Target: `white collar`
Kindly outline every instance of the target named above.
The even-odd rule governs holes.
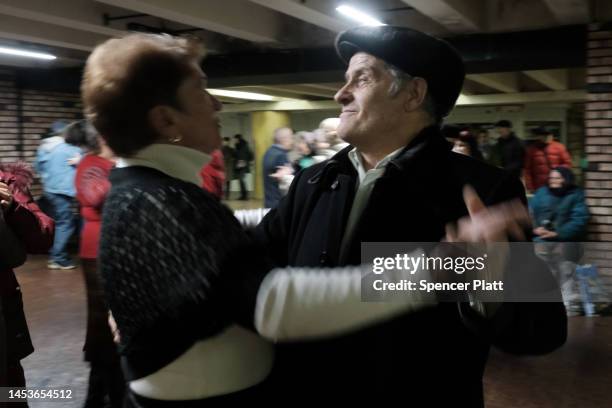
[[[119,158],[116,165],[118,168],[134,166],[142,166],[152,168],[162,172],[172,177],[196,184],[200,186],[202,181],[200,174],[203,167],[211,161],[211,156],[202,152],[186,147],[168,144],[152,144],[140,150],[132,156],[127,158]]]
[[[348,156],[352,164],[357,171],[361,183],[362,182],[366,174],[365,166],[363,164],[363,158],[361,154],[357,149],[358,148],[354,148],[348,152]],[[390,161],[396,157],[405,147],[400,147],[400,148],[392,152],[386,156],[380,161],[376,164],[374,168],[368,171],[384,169]]]

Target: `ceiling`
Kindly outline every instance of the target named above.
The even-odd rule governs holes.
[[[329,103],[340,84],[342,67],[333,55],[333,41],[338,32],[359,24],[347,19],[334,10],[339,4],[348,4],[370,13],[385,23],[412,27],[431,34],[468,44],[459,51],[474,49],[473,44],[485,44],[492,38],[513,38],[520,51],[509,60],[520,59],[521,40],[527,48],[531,41],[512,34],[536,30],[553,30],[562,26],[612,20],[612,2],[603,0],[344,0],[89,0],[0,0],[0,45],[54,53],[58,60],[35,62],[4,56],[0,57],[0,65],[46,68],[81,67],[89,52],[99,43],[110,37],[123,35],[130,31],[164,32],[195,35],[203,39],[209,51],[211,72],[204,66],[213,84],[222,88],[264,93],[284,99],[275,103],[278,109],[321,109]],[[585,64],[567,63],[553,55],[542,63],[530,65],[526,54],[523,66],[511,63],[491,65],[492,50],[488,49],[484,58],[488,63],[469,71],[460,104],[485,104],[508,100],[514,104],[530,95],[533,101],[572,101],[584,98]],[[234,111],[257,109],[264,105],[234,98],[221,98]],[[274,80],[253,74],[257,69],[274,76]],[[551,36],[544,45],[559,46]],[[304,66],[308,66],[307,73],[301,72]]]

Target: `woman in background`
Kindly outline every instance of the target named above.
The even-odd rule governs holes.
[[[101,215],[103,204],[110,189],[109,174],[114,165],[114,156],[104,141],[88,123],[82,121],[77,124],[75,131],[82,132],[89,154],[83,157],[77,168],[75,180],[76,197],[81,207],[81,213],[84,223],[81,233],[80,248],[80,255],[87,293],[87,330],[84,348],[85,358],[91,365],[87,398],[85,404],[86,408],[104,408],[107,396],[111,407],[121,407],[123,402],[124,382],[117,353],[107,321],[108,311],[97,273],[97,256],[101,222]]]
[[[225,171],[224,156],[221,149],[217,149],[211,153],[211,161],[203,167],[200,173],[200,177],[202,178],[202,187],[218,199],[221,200],[224,194],[224,187],[226,179]]]
[[[315,158],[316,154],[317,154],[316,149],[315,135],[310,132],[303,132],[297,132],[295,136],[296,143],[295,144],[295,150],[298,156],[293,161],[294,174],[305,168],[309,167],[317,162]]]
[[[13,269],[23,264],[26,259],[26,253],[37,254],[46,253],[53,244],[53,236],[54,224],[52,219],[45,215],[34,201],[29,190],[33,177],[31,169],[26,163],[0,163],[0,387],[26,387],[24,372],[20,361],[34,351],[24,313],[21,290]],[[5,404],[11,407],[28,407],[26,402]],[[5,407],[4,403],[0,402],[0,407]]]
[[[574,184],[574,176],[570,169],[563,167],[556,167],[549,172],[547,185],[537,189],[534,196],[530,201],[530,209],[532,214],[534,227],[534,241],[549,244],[540,246],[543,250],[539,251],[556,274],[561,286],[564,301],[568,307],[577,295],[574,287],[576,263],[580,260],[582,253],[581,241],[585,239],[589,216],[588,208],[585,201],[584,192]]]

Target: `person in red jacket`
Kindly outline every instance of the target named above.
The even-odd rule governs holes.
[[[31,196],[29,188],[33,178],[32,171],[26,163],[0,163],[0,361],[0,387],[25,387],[25,377],[20,361],[34,351],[31,341],[23,309],[21,290],[13,270],[25,262],[26,253],[37,254],[46,254],[53,243],[54,231],[54,221],[42,212]],[[11,407],[27,407],[27,402],[11,404]]]
[[[533,130],[533,134],[537,137],[537,141],[527,148],[524,166],[524,174],[525,184],[528,191],[532,192],[543,186],[547,185],[548,181],[548,175],[551,169],[558,167],[564,167],[571,168],[572,164],[571,158],[565,146],[559,142],[555,141],[552,132],[544,128],[537,128]]]
[[[111,407],[122,407],[125,387],[118,356],[107,321],[108,317],[108,309],[97,273],[97,261],[103,204],[110,189],[109,175],[114,165],[114,155],[104,141],[90,125],[83,121],[80,125],[90,153],[81,160],[77,168],[75,179],[76,197],[81,207],[81,213],[84,223],[81,233],[80,248],[80,257],[86,285],[88,315],[86,336],[84,348],[85,358],[91,365],[88,390],[85,408],[105,408],[105,397],[109,397]]]
[[[202,187],[220,200],[223,198],[223,190],[225,182],[225,173],[224,158],[221,150],[217,149],[211,153],[212,158],[210,162],[202,168],[200,175],[202,178]]]

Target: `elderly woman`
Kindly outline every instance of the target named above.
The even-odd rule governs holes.
[[[565,167],[556,167],[549,172],[547,185],[538,189],[530,202],[530,209],[533,217],[534,231],[534,241],[548,244],[540,245],[541,253],[556,273],[561,283],[564,300],[567,305],[575,299],[576,293],[574,289],[574,279],[576,263],[581,259],[582,251],[580,241],[585,240],[589,214],[583,191],[575,185],[573,172]]]
[[[316,337],[353,329],[408,309],[425,307],[433,302],[430,297],[414,298],[402,303],[369,304],[360,302],[360,269],[347,269],[345,274],[306,273],[300,270],[278,270],[268,273],[270,267],[230,211],[200,186],[199,173],[221,141],[218,114],[222,104],[206,91],[206,77],[198,64],[203,54],[202,46],[187,39],[134,33],[121,39],[112,39],[97,47],[87,61],[82,86],[82,96],[86,115],[119,158],[110,178],[112,187],[105,203],[99,252],[99,266],[108,303],[120,332],[119,350],[128,384],[129,407],[186,406],[254,402],[264,396],[264,387],[259,386],[270,372],[273,361],[273,346],[249,328],[255,327],[259,333],[274,340],[289,340],[300,337]]]

